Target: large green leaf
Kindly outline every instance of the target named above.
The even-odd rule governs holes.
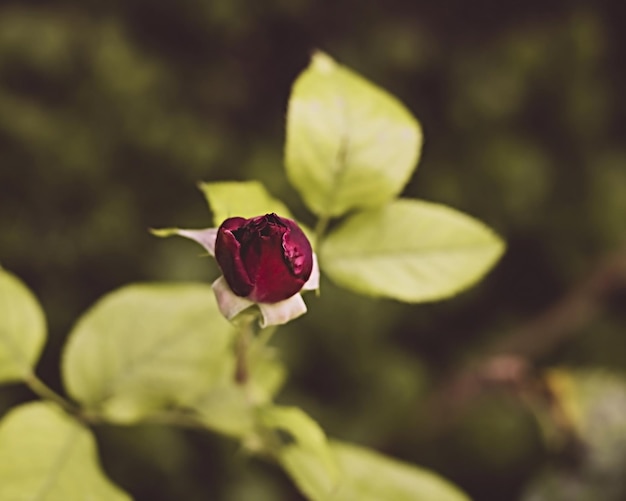
[[[232,327],[218,312],[211,286],[200,284],[142,284],[124,287],[104,297],[79,320],[69,338],[64,354],[62,368],[65,383],[71,396],[90,409],[102,413],[112,421],[131,422],[164,408],[174,405],[190,405],[226,377],[231,377],[229,371]]]
[[[310,65],[298,78],[293,87],[288,109],[285,159],[288,177],[311,210],[318,215],[337,216],[355,208],[371,207],[383,204],[399,194],[417,165],[422,143],[422,134],[418,122],[400,102],[388,93],[339,64],[323,53],[315,53]]]
[[[10,411],[0,424],[0,499],[7,501],[130,501],[130,497],[110,482],[104,475],[98,463],[96,444],[92,433],[53,404],[37,402],[20,406]]]
[[[468,497],[457,488],[432,472],[417,467],[385,456],[369,449],[341,442],[332,442],[331,447],[340,469],[342,476],[342,481],[333,496],[323,500],[344,501],[381,501],[385,500],[402,501],[469,501]],[[322,501],[318,498],[311,497],[316,501]]]
[[[457,488],[434,473],[416,466],[393,459],[366,448],[336,441],[327,441],[321,430],[313,421],[300,411],[294,410],[293,415],[280,416],[273,426],[286,429],[295,435],[295,441],[282,447],[278,456],[279,462],[307,498],[314,501],[469,501],[468,497]]]
[[[445,206],[418,200],[399,199],[383,207],[355,214],[327,237],[321,248],[321,268],[336,283],[354,291],[368,295],[388,297],[408,302],[430,301],[448,297],[474,284],[491,268],[502,254],[504,247],[503,241],[482,223],[464,214]]]
[[[37,361],[45,341],[46,335],[45,317],[37,300],[24,284],[13,275],[0,268],[0,382],[7,381],[23,380],[28,377]]]
[[[219,226],[225,219],[236,216],[248,218],[270,213],[275,213],[283,217],[291,218],[288,208],[280,201],[270,195],[262,184],[256,181],[239,182],[231,181],[224,182],[200,183],[200,188],[205,196],[213,214],[215,226]]]
[[[259,410],[258,419],[260,424],[267,428],[280,430],[287,433],[292,442],[282,446],[276,451],[277,459],[301,490],[315,500],[327,500],[337,486],[339,479],[339,472],[335,458],[331,450],[325,434],[318,424],[298,407],[268,406]]]

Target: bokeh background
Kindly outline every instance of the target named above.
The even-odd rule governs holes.
[[[103,294],[129,282],[164,280],[213,280],[218,270],[189,242],[151,238],[146,228],[167,226],[206,227],[211,220],[196,181],[257,179],[290,205],[301,220],[312,219],[287,181],[282,165],[285,110],[291,84],[317,47],[397,95],[422,122],[427,140],[420,165],[404,194],[447,204],[481,218],[507,239],[510,248],[498,267],[477,288],[438,304],[408,305],[359,297],[323,282],[323,295],[309,298],[310,314],[276,333],[274,344],[280,348],[291,375],[279,401],[304,407],[333,436],[364,444],[435,470],[460,485],[477,500],[626,500],[626,341],[626,97],[626,11],[621,2],[378,1],[244,0],[115,1],[33,0],[0,3],[0,263],[24,279],[40,299],[48,316],[50,339],[38,372],[60,391],[58,361],[64,339],[78,315]],[[303,499],[278,468],[246,457],[235,444],[219,436],[152,426],[96,429],[107,474],[138,500],[286,501]],[[20,386],[0,388],[0,411],[34,396]]]

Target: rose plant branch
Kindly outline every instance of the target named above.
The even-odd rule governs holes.
[[[236,336],[235,341],[235,360],[236,364],[235,373],[235,380],[237,384],[244,385],[248,382],[250,369],[249,368],[249,350],[254,334],[254,325],[257,321],[256,317],[248,317],[245,321],[239,322],[239,331]]]
[[[536,360],[546,355],[577,332],[579,328],[590,322],[600,313],[609,294],[626,287],[626,247],[599,258],[592,268],[564,294],[562,298],[547,308],[544,312],[518,327],[502,338],[488,351],[492,354],[515,354],[531,360]]]
[[[602,312],[603,304],[612,293],[626,288],[626,249],[622,249],[600,258],[591,270],[557,301],[537,316],[522,324],[496,341],[481,359],[447,377],[435,390],[429,402],[430,414],[439,417],[459,416],[461,411],[480,394],[492,388],[515,388],[525,384],[531,378],[537,377],[533,370],[534,362],[549,354],[591,322]],[[452,422],[447,419],[436,419],[438,426],[444,428]]]

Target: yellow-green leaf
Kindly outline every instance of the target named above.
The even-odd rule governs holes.
[[[232,181],[224,182],[202,183],[199,186],[205,196],[213,214],[214,223],[217,228],[228,217],[240,217],[249,218],[270,213],[275,213],[282,217],[292,218],[289,209],[279,200],[270,195],[263,185],[256,181],[237,182]]]
[[[233,354],[229,355],[229,361],[228,377],[224,378],[220,384],[212,388],[195,402],[192,407],[201,422],[207,427],[224,434],[239,438],[245,437],[255,433],[257,424],[257,408],[269,403],[282,386],[286,375],[286,371],[284,365],[278,361],[272,349],[265,347],[260,352],[256,352],[249,358],[250,370],[249,379],[245,386],[236,383],[233,377],[235,370],[235,359]]]
[[[334,441],[330,445],[338,462],[342,477],[342,482],[332,497],[326,500],[339,501],[380,501],[384,500],[403,501],[469,501],[468,497],[455,486],[434,473],[411,464],[396,460],[369,449],[351,444]]]
[[[101,469],[98,461],[96,444],[91,431],[66,414],[54,404],[38,402],[20,406],[10,411],[0,423],[0,499],[4,501],[131,501],[130,497],[107,479]]]
[[[310,65],[298,78],[294,84],[288,106],[285,160],[288,177],[307,205],[315,214],[326,216],[338,216],[352,209],[378,206],[397,196],[406,184],[417,164],[422,144],[421,126],[408,110],[392,95],[336,62],[325,54],[318,52],[313,57]]]
[[[45,342],[46,334],[46,327],[44,314],[37,300],[27,287],[15,276],[0,268],[0,382],[22,380],[28,377],[37,361]]]
[[[278,461],[302,491],[315,500],[328,499],[336,487],[339,480],[339,472],[336,461],[329,446],[325,433],[315,421],[300,409],[294,407],[268,406],[259,410],[258,419],[261,425],[268,428],[281,430],[289,435],[293,439],[293,443],[288,443],[284,445],[276,452]]]
[[[366,295],[387,297],[409,302],[433,301],[451,296],[472,285],[485,275],[503,253],[504,243],[496,234],[480,221],[446,206],[417,200],[399,199],[383,207],[355,214],[329,235],[323,243],[321,251],[321,268],[336,284]]]
[[[112,421],[133,422],[167,407],[190,405],[227,376],[233,331],[231,326],[218,311],[210,285],[185,283],[173,284],[162,283],[130,285],[111,293],[100,300],[82,316],[71,333],[64,354],[62,368],[65,384],[71,396],[88,408],[103,414]]]

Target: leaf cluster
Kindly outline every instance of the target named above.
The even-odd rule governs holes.
[[[125,425],[154,422],[214,431],[238,439],[248,452],[271,458],[281,465],[307,497],[313,500],[425,499],[462,500],[466,496],[436,475],[357,446],[329,440],[318,424],[301,409],[273,404],[287,372],[274,351],[266,346],[268,334],[250,332],[254,324],[244,316],[232,325],[220,316],[210,286],[192,283],[128,285],[103,297],[75,323],[62,354],[61,373],[71,402],[51,391],[33,372],[46,337],[44,315],[35,298],[17,278],[5,271],[0,273],[0,382],[22,381],[50,402],[29,403],[12,410],[0,425],[0,499],[39,495],[71,501],[89,495],[96,499],[129,499],[128,495],[111,484],[100,471],[90,426],[105,423]],[[285,158],[288,177],[318,221],[314,230],[307,229],[319,254],[322,271],[336,283],[359,293],[415,303],[445,298],[475,283],[492,267],[503,251],[503,242],[481,222],[443,205],[398,197],[417,164],[422,144],[421,127],[407,109],[394,97],[319,52],[295,83],[289,104]],[[213,213],[215,225],[233,215],[248,217],[268,212],[292,216],[285,205],[270,195],[259,182],[200,184]],[[250,372],[245,384],[239,384],[235,377],[243,338]],[[34,454],[39,458],[35,466],[28,463]]]

